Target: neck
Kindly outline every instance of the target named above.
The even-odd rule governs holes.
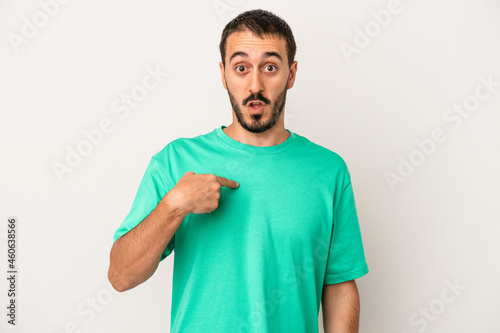
[[[238,124],[234,122],[222,130],[234,140],[248,145],[264,147],[267,146],[272,146],[280,144],[287,140],[290,134],[285,128],[283,123],[278,123],[270,129],[264,132],[260,133],[256,133],[250,132]]]

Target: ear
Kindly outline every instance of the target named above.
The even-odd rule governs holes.
[[[289,78],[289,82],[287,88],[287,89],[291,89],[293,87],[296,75],[298,62],[296,61],[294,61],[290,69]]]
[[[219,63],[221,73],[222,83],[223,83],[223,87],[227,90],[227,86],[224,73],[224,66],[222,62]]]

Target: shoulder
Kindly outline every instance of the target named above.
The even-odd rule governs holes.
[[[297,134],[301,155],[303,158],[307,159],[307,165],[315,175],[331,188],[334,188],[336,191],[344,189],[351,181],[351,177],[347,163],[342,156],[333,149],[313,141],[303,136]]]
[[[303,150],[309,152],[310,158],[315,161],[328,164],[331,167],[338,169],[343,172],[348,172],[348,167],[346,162],[342,156],[331,148],[325,146],[312,141],[304,136],[296,134],[299,141]]]
[[[155,154],[151,158],[162,164],[166,165],[168,160],[180,155],[191,152],[197,148],[202,147],[210,138],[212,132],[201,134],[196,136],[190,137],[180,137],[175,139],[171,141]]]

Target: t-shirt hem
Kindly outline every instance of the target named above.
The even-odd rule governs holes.
[[[359,278],[367,274],[369,271],[367,264],[364,265],[364,266],[355,270],[349,272],[333,275],[326,277],[324,282],[323,285],[334,284],[344,282],[358,278]]]

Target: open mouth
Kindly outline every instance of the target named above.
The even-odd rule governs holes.
[[[259,111],[263,108],[264,104],[261,102],[250,102],[248,105],[248,108],[249,106],[250,110],[255,111]]]

